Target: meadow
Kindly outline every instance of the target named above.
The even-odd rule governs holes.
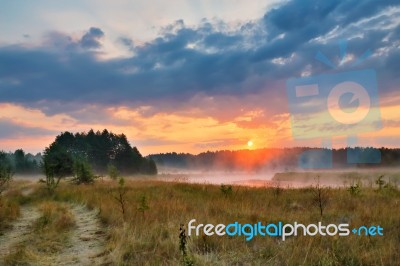
[[[0,232],[5,233],[12,229],[12,224],[19,219],[20,209],[27,206],[36,207],[40,214],[31,227],[33,238],[24,243],[13,246],[7,255],[1,258],[6,265],[35,265],[51,261],[42,259],[46,253],[56,256],[68,242],[68,235],[73,231],[75,219],[67,207],[85,204],[90,209],[98,211],[98,216],[104,236],[103,251],[99,256],[103,265],[398,265],[400,261],[400,193],[398,187],[389,183],[351,186],[334,188],[320,187],[323,203],[322,217],[317,195],[318,189],[313,187],[294,189],[284,189],[278,186],[253,188],[241,186],[224,186],[175,182],[163,182],[143,177],[129,178],[122,183],[117,180],[96,180],[95,184],[77,185],[63,181],[53,194],[49,194],[43,184],[24,182],[13,182],[10,189],[2,196],[0,212],[1,225]],[[180,224],[186,225],[192,219],[196,219],[198,223],[227,224],[237,221],[243,223],[270,222],[305,223],[348,223],[352,226],[379,225],[384,228],[384,236],[356,236],[352,234],[345,237],[316,237],[305,236],[289,237],[285,242],[276,237],[256,237],[247,242],[244,236],[239,237],[195,236],[180,238]],[[42,248],[31,249],[32,239],[37,239],[34,245]],[[50,243],[57,248],[51,250],[46,243]],[[26,189],[32,189],[32,193],[26,193]],[[183,253],[181,241],[185,241]]]

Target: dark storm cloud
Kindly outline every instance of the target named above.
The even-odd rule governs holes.
[[[103,31],[99,28],[93,27],[91,27],[88,32],[83,35],[80,41],[80,45],[84,48],[99,48],[101,47],[101,43],[99,41],[104,35]]]
[[[281,56],[286,56],[293,52],[301,50],[303,45],[311,40],[320,36],[324,36],[337,27],[341,29],[345,28],[352,23],[365,19],[377,14],[385,8],[400,5],[394,1],[377,1],[373,0],[361,1],[356,0],[338,1],[295,0],[287,3],[266,13],[263,19],[264,24],[268,31],[268,37],[270,41],[257,51],[255,57],[257,60],[270,59]],[[276,39],[279,35],[283,35],[282,38]],[[369,45],[366,41],[364,44]]]
[[[25,127],[14,122],[10,120],[1,118],[0,121],[0,139],[6,139],[18,137],[33,136],[53,135],[58,132],[53,131],[35,127]]]
[[[159,37],[142,45],[135,45],[130,39],[123,37],[118,40],[134,53],[133,57],[122,59],[98,60],[92,49],[101,47],[100,39],[104,37],[103,30],[93,27],[77,41],[62,33],[49,34],[43,46],[39,48],[28,48],[24,46],[14,46],[0,47],[0,102],[15,102],[38,107],[41,101],[88,103],[109,105],[125,103],[131,105],[160,103],[161,98],[163,103],[157,108],[174,108],[178,103],[189,100],[196,95],[227,95],[239,97],[257,93],[262,90],[269,90],[271,98],[256,103],[260,107],[282,112],[282,100],[285,96],[284,89],[285,80],[291,77],[299,77],[306,68],[312,75],[326,72],[330,68],[315,60],[315,54],[319,51],[324,52],[336,65],[340,61],[337,41],[342,38],[349,39],[348,50],[357,57],[362,55],[369,48],[375,55],[365,61],[363,67],[373,67],[386,78],[380,82],[382,93],[398,89],[399,81],[396,73],[399,66],[399,47],[392,44],[399,41],[399,26],[394,29],[387,27],[372,27],[376,25],[385,25],[391,18],[384,15],[375,17],[384,9],[394,5],[394,1],[313,1],[294,0],[285,3],[266,13],[263,18],[232,28],[220,21],[216,22],[204,20],[196,27],[187,27],[181,19],[162,29]],[[50,113],[63,112],[62,103],[60,107],[44,111]],[[349,66],[341,66],[340,70],[348,70]],[[382,50],[386,52],[382,55],[376,54]],[[269,100],[276,97],[276,101]]]

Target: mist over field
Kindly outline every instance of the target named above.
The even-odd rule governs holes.
[[[379,176],[384,176],[385,180],[398,181],[400,172],[400,151],[396,149],[365,149],[359,148],[360,152],[379,151],[382,159],[380,163],[372,164],[348,164],[346,158],[351,149],[327,150],[307,148],[294,148],[292,149],[272,149],[206,152],[197,155],[172,153],[149,155],[156,162],[161,180],[195,183],[218,184],[227,184],[258,187],[264,187],[279,186],[287,188],[294,188],[314,186],[318,183],[331,187],[344,187],[356,182],[361,182],[365,185],[371,185]],[[309,156],[309,151],[320,151],[331,152],[332,168],[318,167],[322,160],[317,156]],[[308,168],[300,167],[307,164]]]
[[[283,188],[301,188],[314,186],[318,183],[324,186],[333,188],[342,187],[347,187],[352,184],[359,182],[367,186],[372,186],[378,177],[384,176],[385,180],[393,182],[395,184],[400,184],[400,167],[393,167],[389,168],[378,168],[370,169],[348,168],[343,170],[337,169],[314,170],[306,169],[292,169],[290,172],[283,169],[271,171],[261,171],[256,173],[246,172],[221,171],[197,170],[190,170],[167,168],[159,168],[159,175],[156,179],[172,182],[184,182],[202,184],[212,184],[216,185],[227,184],[252,187],[274,187],[279,186]]]

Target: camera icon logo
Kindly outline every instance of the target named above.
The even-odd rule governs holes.
[[[344,124],[355,124],[361,122],[367,115],[370,110],[370,98],[366,89],[359,84],[354,82],[346,81],[348,82],[343,82],[335,86],[329,93],[328,98],[327,104],[329,113],[337,122]],[[359,105],[354,112],[346,112],[340,107],[339,103],[342,96],[347,93],[351,93],[353,96],[351,102],[359,101]]]
[[[351,147],[357,144],[357,134],[379,130],[382,126],[380,113],[376,73],[372,68],[360,70],[295,78],[287,80],[286,85],[293,139],[321,139],[325,141],[325,147],[330,148],[330,139],[335,136],[348,136],[347,146]],[[318,149],[305,152],[300,158],[299,166],[303,168],[330,168],[332,164],[332,149]],[[374,149],[347,148],[347,163],[380,163],[380,150]]]

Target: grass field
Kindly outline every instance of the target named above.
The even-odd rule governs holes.
[[[8,192],[1,200],[0,218],[3,225],[10,224],[19,216],[19,206],[31,205],[40,207],[42,215],[53,217],[47,226],[51,229],[45,235],[47,241],[59,241],[59,237],[52,240],[51,231],[60,230],[57,224],[66,222],[68,229],[74,222],[74,217],[58,216],[65,203],[85,203],[90,208],[99,210],[99,217],[107,236],[104,248],[107,257],[103,262],[114,265],[176,265],[180,264],[209,265],[398,265],[400,261],[400,193],[397,186],[363,186],[355,193],[345,188],[322,188],[325,202],[322,218],[318,204],[315,201],[315,188],[289,189],[282,189],[278,187],[263,188],[233,187],[232,192],[223,192],[220,186],[128,179],[122,187],[117,181],[106,180],[90,185],[76,185],[63,182],[53,195],[49,195],[43,185],[35,184],[35,192],[25,197],[19,188]],[[227,224],[237,221],[243,223],[270,222],[305,223],[348,223],[352,226],[371,225],[379,225],[384,228],[384,236],[375,236],[317,237],[304,236],[290,237],[285,241],[271,237],[256,237],[250,241],[245,241],[245,236],[239,237],[193,236],[187,239],[187,255],[184,259],[180,249],[179,228],[181,223],[185,225],[192,219],[196,219],[198,223]],[[11,254],[6,261],[11,264],[16,264]],[[124,215],[121,207],[120,192],[124,203]],[[1,231],[8,231],[7,226],[2,226]],[[66,237],[69,230],[65,230],[62,237]],[[36,228],[43,225],[36,221]],[[59,210],[52,213],[51,209]]]

